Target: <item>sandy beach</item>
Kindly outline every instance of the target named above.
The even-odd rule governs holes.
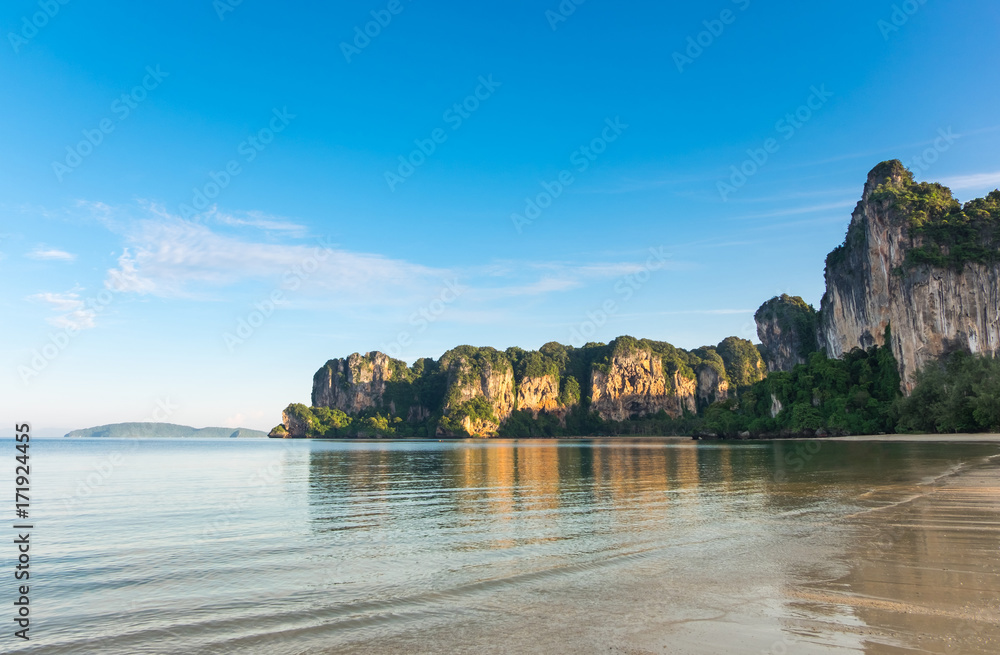
[[[801,628],[819,630],[852,630],[864,635],[865,652],[873,654],[916,653],[997,653],[1000,646],[1000,455],[966,464],[929,483],[914,488],[886,488],[875,490],[870,498],[876,507],[846,519],[859,528],[859,542],[847,555],[851,570],[840,578],[801,585],[788,593],[817,609],[826,606],[849,608],[866,626],[851,629],[843,625],[803,622]],[[997,435],[984,435],[978,441],[998,441]]]

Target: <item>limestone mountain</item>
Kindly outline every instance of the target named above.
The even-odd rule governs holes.
[[[765,367],[754,344],[733,337],[720,344],[686,352],[667,343],[623,336],[608,344],[591,343],[579,348],[551,342],[536,351],[460,346],[445,353],[439,360],[421,359],[412,366],[378,352],[331,360],[314,375],[311,407],[293,404],[284,411],[282,424],[272,431],[271,437],[400,436],[500,436],[516,432],[514,425],[567,425],[567,421],[597,420],[614,422],[659,415],[677,418],[692,415],[707,404],[728,398],[733,391],[763,379]]]
[[[889,327],[891,350],[897,361],[904,392],[913,388],[915,374],[929,362],[955,351],[996,355],[1000,346],[1000,190],[961,206],[948,188],[936,183],[918,183],[898,160],[882,162],[869,173],[861,200],[854,210],[844,243],[829,254],[826,263],[826,289],[818,315],[815,337],[828,356],[839,357],[852,349],[883,345]],[[787,370],[801,361],[804,345],[810,341],[811,308],[803,308],[799,298],[769,300],[757,314],[758,330],[771,370]]]

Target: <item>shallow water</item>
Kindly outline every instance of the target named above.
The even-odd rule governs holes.
[[[95,439],[32,441],[32,639],[27,647],[4,634],[4,652],[84,653],[569,652],[911,652],[923,626],[926,638],[947,630],[960,610],[969,622],[965,649],[923,652],[973,652],[985,638],[977,621],[993,620],[997,587],[997,533],[986,527],[998,517],[990,495],[975,490],[952,493],[949,520],[972,537],[927,545],[928,530],[940,529],[943,515],[913,510],[949,472],[975,470],[1000,449],[996,444],[828,442],[698,443],[672,440],[401,442],[203,441],[116,441]],[[911,592],[935,596],[944,579],[955,583],[937,624],[900,622]],[[949,577],[921,570],[938,547],[942,553],[966,549],[979,568]],[[13,553],[9,544],[0,555],[10,571]],[[888,520],[904,512],[915,512],[909,521]],[[14,486],[6,469],[0,484]],[[13,457],[13,440],[0,442]],[[13,598],[12,579],[1,590]]]

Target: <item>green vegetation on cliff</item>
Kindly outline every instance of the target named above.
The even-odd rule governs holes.
[[[900,395],[900,383],[896,362],[889,348],[874,347],[866,351],[857,348],[840,359],[827,358],[823,353],[812,353],[805,364],[797,365],[791,372],[773,372],[765,379],[748,388],[737,398],[715,404],[706,410],[702,427],[705,432],[734,437],[744,432],[756,437],[824,431],[835,434],[874,434],[896,431],[895,407]]]
[[[503,436],[578,436],[596,434],[680,434],[694,425],[689,418],[676,422],[664,413],[621,423],[604,421],[591,409],[592,379],[594,371],[609,371],[614,358],[644,352],[660,359],[665,375],[672,378],[675,373],[692,381],[698,368],[705,365],[715,370],[723,380],[732,380],[735,387],[744,387],[760,379],[764,369],[756,348],[751,342],[731,337],[718,345],[687,351],[665,342],[622,336],[608,344],[590,343],[578,348],[550,341],[534,352],[514,347],[501,351],[487,347],[460,346],[445,353],[440,360],[422,359],[408,367],[403,361],[391,360],[383,394],[370,408],[353,416],[337,409],[291,404],[286,410],[287,423],[272,430],[273,437],[343,438],[348,437],[430,437],[443,434],[465,436],[464,419],[471,419],[473,424],[501,423],[490,400],[482,395],[486,386],[513,377],[514,393],[525,380],[552,377],[558,389],[556,413],[516,411],[502,422],[499,433]],[[314,379],[326,380],[339,366],[332,360]],[[355,366],[373,366],[373,352]],[[335,384],[350,387],[343,375]]]
[[[276,427],[270,434],[274,437],[283,438],[291,436],[302,436],[315,439],[386,437],[417,438],[427,438],[435,436],[433,430],[428,431],[428,421],[408,423],[401,417],[370,410],[361,413],[356,416],[349,416],[341,410],[319,407],[310,407],[300,404],[291,404],[285,410],[290,430],[283,424]]]
[[[962,205],[954,198],[950,189],[938,183],[915,182],[912,174],[897,161],[885,163],[886,173],[884,181],[872,192],[871,200],[886,204],[890,210],[906,218],[914,246],[907,252],[905,268],[928,265],[940,268],[962,269],[967,263],[992,264],[1000,262],[1000,190],[995,190],[984,198],[975,199]]]
[[[428,358],[421,358],[408,368],[404,362],[397,362],[403,366],[396,366],[397,360],[392,360],[393,368],[392,380],[387,381],[383,399],[383,406],[388,413],[394,408],[396,415],[405,418],[409,418],[411,407],[438,407],[442,405],[447,385],[446,372],[441,368],[440,363]]]
[[[783,334],[796,334],[796,350],[795,354],[805,359],[819,349],[816,337],[819,325],[819,315],[812,305],[805,302],[801,297],[782,294],[771,299],[763,304],[755,314],[755,320],[758,325],[765,323],[773,323],[780,329]],[[843,251],[846,246],[840,246],[838,250]]]
[[[737,390],[742,389],[758,382],[764,378],[766,370],[759,351],[753,343],[747,340],[734,337],[728,337],[719,344],[716,351],[722,362],[731,386]]]
[[[763,438],[780,436],[869,434],[903,432],[934,433],[1000,431],[1000,359],[958,353],[921,371],[911,397],[902,397],[896,362],[889,348],[875,346],[866,351],[857,349],[836,360],[816,351],[790,372],[773,372],[764,379],[744,387],[739,395],[709,406],[699,414],[672,418],[664,412],[625,421],[607,421],[592,410],[575,377],[565,375],[561,399],[567,410],[563,415],[515,411],[500,426],[499,437],[530,438],[614,435],[708,435]],[[339,410],[294,404],[285,409],[290,428],[300,430],[309,438],[382,437],[425,438],[437,436],[439,428],[451,434],[464,435],[463,419],[497,422],[492,405],[482,396],[458,404],[444,416],[439,411],[417,421],[407,421],[401,416],[370,410],[351,417]],[[569,363],[583,351],[590,362],[599,351],[609,355],[614,348],[593,343],[582,349],[565,348],[565,359],[553,344],[546,344],[546,356],[562,364],[560,371],[570,371]],[[427,360],[414,370],[413,385],[442,376],[438,364]],[[715,368],[722,357],[711,347],[691,352],[701,363]],[[742,357],[753,359],[743,344],[730,343],[727,347],[736,352],[737,371]],[[642,340],[625,340],[619,348],[649,348]],[[276,437],[291,436],[282,424],[271,433]],[[443,402],[443,390],[433,396]]]

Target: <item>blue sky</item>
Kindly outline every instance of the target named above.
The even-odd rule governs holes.
[[[994,1],[800,3],[747,0],[682,3],[573,1],[433,3],[411,0],[334,3],[203,0],[156,4],[70,0],[10,1],[0,11],[0,242],[3,418],[52,432],[118,421],[156,419],[195,425],[274,426],[287,402],[308,402],[312,373],[329,358],[381,348],[409,361],[464,344],[536,348],[548,341],[609,340],[624,333],[692,348],[733,335],[756,339],[751,314],[765,299],[786,291],[819,305],[825,254],[841,242],[868,170],[883,159],[900,158],[922,179],[948,182],[963,202],[1000,186],[999,6]]]

